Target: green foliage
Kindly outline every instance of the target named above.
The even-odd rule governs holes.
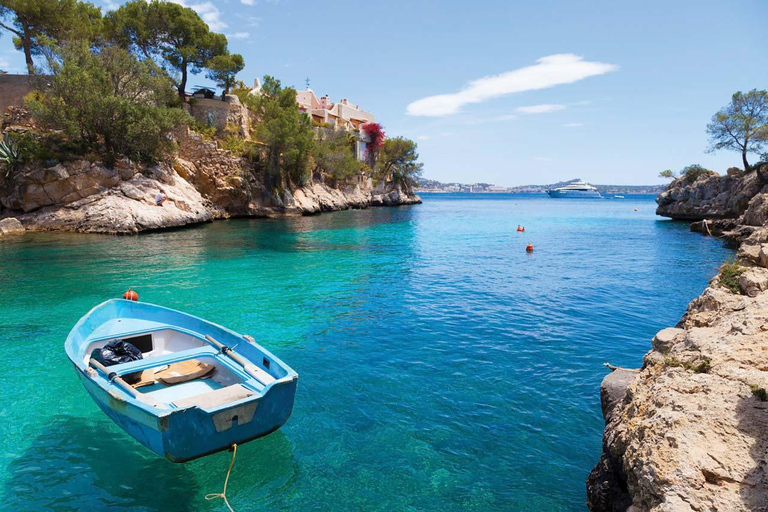
[[[768,401],[768,392],[766,392],[765,388],[753,384],[749,386],[753,395],[759,399],[760,401],[764,402]]]
[[[732,97],[731,102],[716,113],[707,127],[710,143],[709,151],[713,152],[724,149],[741,152],[745,172],[751,169],[747,159],[748,152],[759,154],[768,144],[768,91],[754,89],[746,93],[736,92]]]
[[[192,124],[192,130],[199,134],[203,137],[203,140],[209,141],[213,140],[217,133],[217,130],[215,126],[200,122],[201,121],[194,120]]]
[[[304,185],[308,178],[310,157],[314,146],[314,135],[309,117],[299,111],[296,101],[296,91],[291,88],[283,88],[279,80],[265,75],[261,94],[249,101],[258,120],[255,130],[256,139],[264,144],[265,156],[259,163],[264,175],[266,185],[271,188],[278,188],[284,179],[298,186]]]
[[[668,179],[672,179],[674,180],[676,176],[675,175],[673,171],[669,169],[660,172],[659,175],[660,178]]]
[[[196,74],[208,67],[208,63],[218,56],[227,55],[227,41],[225,35],[211,32],[208,26],[193,9],[170,2],[153,0],[150,4],[144,0],[131,0],[105,17],[105,33],[109,39],[124,48],[141,55],[146,59],[160,59],[166,68],[180,76],[175,82],[179,96],[183,99],[189,73]]]
[[[354,152],[356,136],[344,131],[325,128],[317,128],[317,137],[313,153],[316,171],[321,173],[333,180],[339,182],[344,182],[355,176],[362,170],[363,164],[356,159]]]
[[[673,356],[671,357],[665,357],[664,362],[665,366],[672,367],[680,367],[695,373],[708,373],[711,369],[711,360],[706,356],[683,362],[678,358]]]
[[[90,44],[99,40],[102,29],[101,9],[88,2],[83,2],[76,0],[0,0],[0,27],[15,35],[13,41],[16,49],[23,51],[29,74],[35,74],[33,56],[42,54],[46,48],[72,41],[78,41]]]
[[[720,286],[725,288],[736,294],[740,293],[739,278],[746,270],[745,268],[740,266],[736,261],[729,261],[722,265],[720,269],[719,280]]]
[[[680,175],[683,180],[688,183],[692,183],[696,181],[700,176],[705,175],[717,175],[714,171],[707,169],[702,166],[698,164],[693,164],[683,168],[680,172]]]
[[[402,186],[408,191],[416,184],[416,180],[420,177],[423,169],[423,164],[418,161],[417,144],[412,140],[402,137],[396,137],[385,140],[381,147],[376,165],[377,175],[386,179],[390,179],[396,184]]]
[[[238,156],[242,156],[245,150],[246,142],[244,138],[239,136],[233,135],[227,135],[221,142],[221,147],[224,149],[229,151]]]
[[[0,162],[5,170],[5,177],[7,178],[17,171],[22,162],[22,154],[17,143],[12,140],[7,133],[4,137],[0,144]]]
[[[244,60],[241,54],[227,54],[223,55],[216,55],[205,64],[209,70],[206,76],[222,88],[225,95],[229,93],[230,88],[236,84],[236,76],[244,67]]]
[[[104,155],[108,163],[121,155],[138,160],[151,161],[174,149],[170,134],[175,127],[191,122],[189,115],[179,108],[170,82],[165,74],[150,61],[140,61],[122,49],[108,46],[96,56],[84,49],[65,52],[61,66],[57,67],[48,87],[27,98],[26,105],[40,126],[61,131],[84,151]]]

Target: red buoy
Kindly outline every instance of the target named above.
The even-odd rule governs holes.
[[[526,252],[531,253],[534,251],[534,247],[533,245],[529,243],[526,248]]]
[[[517,227],[517,231],[520,232],[524,230],[525,229],[520,226],[522,225],[518,225]]]
[[[139,298],[137,292],[133,291],[130,287],[123,295],[123,299],[138,302]]]

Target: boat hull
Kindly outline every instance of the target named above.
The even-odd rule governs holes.
[[[281,427],[291,416],[298,379],[274,385],[267,394],[250,404],[236,405],[228,409],[211,414],[199,408],[183,409],[160,416],[151,414],[102,388],[87,375],[75,366],[79,379],[97,406],[115,423],[138,442],[156,454],[176,463],[185,462],[229,448],[235,443],[240,444],[268,435]],[[248,422],[242,423],[236,419],[224,430],[217,429],[216,414],[231,418],[238,413],[253,414]],[[253,407],[253,411],[248,411],[246,407]]]
[[[572,190],[548,190],[547,192],[550,197],[555,198],[582,198],[593,199],[602,198],[601,194],[597,190],[592,191]]]
[[[188,314],[154,305],[123,300],[110,300],[94,308],[74,326],[65,343],[65,350],[84,388],[102,411],[129,435],[151,451],[173,462],[184,462],[262,437],[280,428],[291,415],[298,382],[298,374],[252,338]],[[216,367],[212,375],[153,388],[157,383],[137,391],[127,387],[121,376],[170,365],[185,361],[203,361]],[[88,362],[94,348],[116,338],[136,339],[148,356],[134,361],[109,366],[109,373],[91,368]],[[205,341],[206,337],[219,345],[214,346]]]

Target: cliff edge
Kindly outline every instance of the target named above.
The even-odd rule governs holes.
[[[47,166],[29,166],[16,175],[13,183],[0,184],[0,219],[17,219],[25,229],[35,231],[58,230],[99,233],[128,234],[187,225],[232,217],[269,217],[316,214],[322,212],[376,206],[392,206],[421,203],[420,198],[411,191],[390,183],[374,184],[369,177],[358,176],[354,182],[341,185],[325,183],[320,176],[312,177],[305,186],[296,188],[285,185],[269,190],[247,160],[218,147],[215,142],[204,141],[199,134],[185,133],[179,137],[179,152],[174,159],[147,166],[122,159],[110,168],[101,163],[78,160]],[[156,205],[155,197],[160,193],[167,197],[162,206]]]
[[[701,222],[692,226],[701,232],[719,234],[740,245],[736,262],[726,264],[701,295],[692,302],[677,326],[664,329],[652,339],[652,348],[645,356],[641,370],[619,369],[606,376],[600,389],[605,425],[602,456],[587,480],[587,505],[593,512],[698,511],[768,511],[768,318],[768,191],[761,176],[768,173],[768,164],[759,169],[740,176],[701,176],[691,183],[677,180],[657,199],[660,215]]]

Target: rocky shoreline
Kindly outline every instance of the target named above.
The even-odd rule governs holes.
[[[0,235],[20,232],[20,224],[25,230],[36,231],[58,230],[91,233],[128,234],[184,226],[230,217],[272,217],[306,215],[339,210],[417,204],[422,200],[412,192],[389,184],[374,185],[370,178],[359,176],[353,184],[333,187],[315,175],[305,187],[268,190],[252,171],[252,165],[244,158],[236,157],[213,142],[205,142],[200,135],[185,132],[178,138],[179,154],[172,160],[149,166],[138,165],[126,160],[118,161],[111,169],[102,163],[82,160],[60,163],[46,167],[30,166],[18,174],[12,186],[6,184],[0,192]],[[154,202],[158,192],[168,197],[161,207]]]
[[[691,230],[719,237],[739,247],[736,261],[725,265],[701,295],[692,301],[678,325],[661,330],[652,340],[652,349],[645,355],[641,369],[615,369],[601,383],[601,403],[606,425],[603,437],[603,454],[587,480],[587,506],[594,512],[697,511],[768,511],[768,326],[768,225],[768,163],[744,175],[701,176],[689,183],[680,177],[658,197],[657,215],[694,222]]]

